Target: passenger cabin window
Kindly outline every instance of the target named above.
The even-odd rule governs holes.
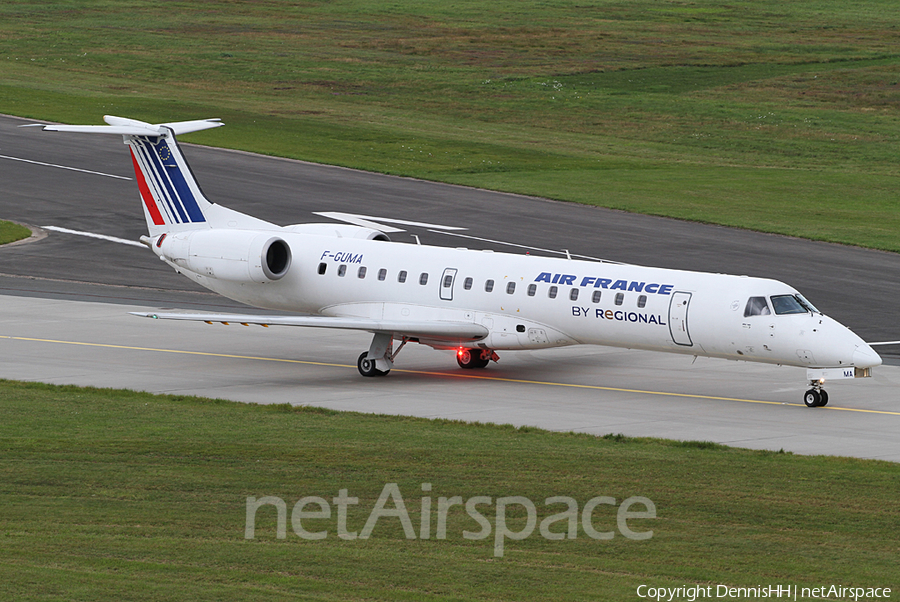
[[[620,306],[623,304],[624,300],[624,293],[617,293],[615,299],[615,305]]]
[[[405,283],[407,279],[407,271],[403,270],[399,272],[398,277],[398,282],[401,283]]]
[[[471,290],[473,283],[473,278],[469,277],[468,277],[464,280],[464,289],[467,290]]]
[[[516,284],[515,282],[509,282],[506,290],[507,294],[512,294],[515,292]]]
[[[367,267],[361,266],[358,270],[358,278],[360,279],[364,279],[366,275],[367,271]]]
[[[379,270],[378,275],[378,280],[383,282],[386,278],[387,273],[387,269],[383,268]]]
[[[808,313],[810,311],[793,295],[780,295],[770,297],[776,315],[783,315]]]
[[[593,292],[592,298],[592,302],[595,303],[599,303],[601,299],[602,292],[598,290]]]
[[[453,280],[453,276],[452,274],[448,274],[444,276],[443,285],[442,283],[443,288],[450,288],[452,284]]]
[[[572,288],[570,291],[570,300],[575,302],[578,298],[579,294],[579,289],[577,288]]]
[[[531,297],[535,296],[536,292],[537,286],[536,284],[530,284],[528,287],[527,291],[527,295]]]
[[[326,272],[327,266],[327,264],[323,262],[318,265],[318,274],[323,276]]]
[[[641,295],[638,297],[637,306],[639,308],[644,308],[646,305],[647,300],[647,296],[645,295]]]
[[[767,303],[765,297],[751,297],[747,302],[744,313],[744,317],[748,317],[758,315],[770,315],[770,311]]]
[[[492,292],[494,285],[494,280],[490,279],[485,282],[485,285],[484,290],[489,293]]]
[[[548,291],[548,297],[554,300],[557,296],[558,291],[558,287],[556,286],[551,286]]]
[[[428,273],[423,273],[420,274],[420,276],[419,281],[420,285],[426,285],[428,281]]]
[[[338,271],[338,276],[341,277],[345,276],[347,265],[343,264],[339,266]]]

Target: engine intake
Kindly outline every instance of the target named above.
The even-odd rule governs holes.
[[[268,240],[265,244],[263,250],[264,261],[262,261],[262,269],[267,278],[274,281],[282,278],[287,272],[291,264],[292,257],[289,245],[283,239],[275,237]]]

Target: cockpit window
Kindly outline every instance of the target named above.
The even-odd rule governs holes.
[[[759,315],[770,315],[770,310],[766,301],[765,297],[750,297],[745,308],[744,317]]]
[[[795,295],[785,295],[779,295],[771,297],[772,304],[776,315],[801,314],[811,312]]]
[[[813,313],[821,313],[817,308],[804,297],[799,293],[795,296],[801,304],[809,311]]]

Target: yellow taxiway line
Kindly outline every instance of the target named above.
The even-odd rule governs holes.
[[[558,382],[509,378],[489,375],[394,369],[397,372],[435,376],[473,379],[535,385],[584,389],[661,396],[761,404],[787,406],[805,407],[804,404],[692,394],[644,390]],[[120,345],[11,336],[0,335],[1,339],[116,349],[238,359],[343,368],[356,368],[352,365],[256,356],[249,356],[208,352]],[[900,412],[827,406],[819,409],[835,411],[842,411],[900,416]]]

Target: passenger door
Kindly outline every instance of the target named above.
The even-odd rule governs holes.
[[[673,342],[682,346],[692,346],[693,344],[689,333],[688,324],[688,309],[692,294],[687,292],[674,292],[670,301],[669,314],[669,327]]]
[[[456,275],[458,271],[456,268],[446,268],[443,273],[440,283],[440,297],[442,300],[453,301],[453,288]]]

